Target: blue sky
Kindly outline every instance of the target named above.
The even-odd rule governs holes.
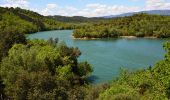
[[[0,0],[0,6],[5,7],[20,7],[26,9],[32,10],[44,15],[55,15],[74,16],[79,16],[94,17],[98,16],[115,15],[123,13],[138,11],[149,10],[168,9],[170,9],[170,0]]]
[[[140,6],[144,6],[144,2],[145,1],[141,0],[139,4],[139,2],[130,2],[134,0],[120,0],[122,1],[118,0],[30,0],[31,4],[39,4],[37,5],[41,4],[41,6],[45,6],[45,5],[50,3],[54,3],[61,6],[73,6],[79,8],[81,8],[85,6],[85,5],[92,4],[101,3],[99,4],[111,5],[109,6],[114,5],[119,5],[132,6],[136,6],[134,5]]]

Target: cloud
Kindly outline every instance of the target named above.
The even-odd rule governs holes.
[[[146,0],[146,5],[145,9],[147,10],[151,10],[162,9],[170,9],[170,2],[168,2],[165,0]]]
[[[117,14],[128,12],[137,11],[140,9],[137,7],[131,7],[121,6],[115,5],[111,6],[95,3],[97,4],[89,4],[84,7],[85,8],[79,9],[78,9],[74,7],[67,7],[69,6],[64,7],[58,6],[54,4],[47,4],[45,9],[43,11],[39,12],[44,15],[57,15],[72,16],[78,16],[76,15],[81,16],[92,17],[103,16]]]
[[[5,7],[15,7],[28,8],[29,7],[29,3],[28,0],[4,0],[5,2],[5,3],[0,5],[0,6]]]
[[[78,16],[95,17],[102,16],[113,15],[122,14],[120,13],[135,12],[140,11],[147,10],[170,9],[170,2],[169,2],[165,0],[145,0],[145,5],[144,7],[132,6],[116,5],[108,5],[96,3],[84,5],[86,6],[80,9],[73,7],[67,7],[69,6],[64,7],[58,6],[54,4],[47,4],[46,8],[42,11],[40,13],[44,15],[56,15],[73,16]],[[133,2],[139,1],[141,0],[129,0]]]
[[[55,4],[47,4],[47,8],[52,9],[57,7],[57,5]]]
[[[55,4],[47,4],[45,8],[45,9],[37,11],[40,13],[44,15],[61,15],[70,16],[74,15],[75,12],[78,12],[78,8],[77,10],[76,8],[67,6],[68,7],[62,7]]]
[[[78,8],[71,6],[61,6],[54,3],[52,3],[46,4],[44,8],[43,9],[37,8],[32,8],[32,7],[29,2],[31,0],[2,0],[5,1],[2,5],[1,3],[0,6],[5,7],[20,7],[26,9],[32,10],[44,15],[55,15],[72,16],[80,16],[93,17],[104,16],[111,15],[115,15],[123,13],[139,11],[144,10],[148,10],[165,9],[170,9],[170,2],[166,1],[168,0],[144,0],[142,1],[145,1],[145,5],[142,7],[138,6],[134,6],[116,5],[109,5],[97,3],[89,4],[85,5],[84,7]],[[134,2],[141,1],[143,0],[129,0],[129,1]]]
[[[99,4],[89,4],[85,7],[89,10],[90,15],[95,16],[99,16],[112,15],[110,14],[114,15],[123,13],[127,12],[138,11],[139,9],[139,7],[129,7],[121,5],[116,5],[110,6]]]

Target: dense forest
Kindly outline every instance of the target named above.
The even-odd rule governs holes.
[[[166,52],[165,57],[162,61],[160,61],[153,66],[151,66],[146,69],[141,70],[134,72],[130,72],[126,70],[123,70],[118,78],[109,83],[104,84],[95,86],[90,84],[87,80],[87,78],[93,70],[93,67],[87,62],[79,62],[77,58],[81,55],[81,51],[75,47],[69,47],[63,42],[59,42],[58,38],[54,39],[50,38],[48,41],[42,40],[27,40],[25,35],[33,32],[57,29],[73,29],[78,28],[75,31],[84,31],[88,29],[92,32],[96,29],[102,31],[104,26],[106,32],[108,32],[109,25],[114,32],[118,32],[118,35],[113,34],[115,38],[115,36],[119,36],[119,32],[123,30],[127,32],[131,29],[131,31],[136,31],[143,32],[139,30],[146,29],[147,33],[151,27],[151,32],[155,32],[157,27],[158,34],[161,29],[160,37],[169,37],[167,33],[170,24],[168,23],[169,17],[167,16],[161,16],[141,14],[130,17],[120,18],[114,19],[110,19],[104,22],[102,21],[89,23],[79,26],[73,24],[56,21],[53,19],[48,18],[31,11],[25,10],[18,8],[0,8],[0,100],[69,100],[129,100],[166,100],[170,99],[170,43],[168,42],[163,45]],[[130,28],[133,21],[135,25],[141,25],[139,26],[133,26],[137,28]],[[153,35],[144,34],[144,36],[155,36],[156,33],[152,34]],[[133,34],[133,32],[130,34],[127,33],[123,35],[129,35]]]
[[[170,36],[170,29],[169,31],[170,23],[170,16],[152,15],[150,15],[142,13],[143,14],[137,14],[132,16],[119,18],[115,18],[108,20],[107,20],[100,22],[87,25],[78,29],[74,30],[73,35],[76,38],[113,38],[121,36],[129,36],[144,37],[148,37],[165,38],[169,38]]]
[[[28,40],[26,44],[16,44],[9,50],[8,55],[2,61],[0,66],[1,72],[0,74],[4,82],[5,86],[5,93],[2,97],[9,99],[20,100],[24,100],[29,99],[27,100],[46,99],[48,98],[53,99],[60,99],[65,100],[69,99],[69,98],[73,100],[76,98],[81,99],[85,94],[83,87],[84,88],[86,87],[86,83],[87,83],[85,79],[93,70],[91,66],[86,62],[78,62],[77,59],[81,54],[81,53],[78,48],[67,47],[64,43],[58,43],[58,40],[49,39],[48,41],[40,40],[33,40],[29,41]]]

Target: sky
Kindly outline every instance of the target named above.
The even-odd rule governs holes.
[[[162,10],[166,9],[170,10],[170,0],[0,0],[0,6],[3,7],[19,7],[25,9],[32,10],[39,13],[43,15],[53,15],[72,16],[76,16],[95,17],[112,15],[116,15],[129,12],[133,12],[149,10]]]

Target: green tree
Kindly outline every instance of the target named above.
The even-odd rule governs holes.
[[[84,94],[83,96],[85,90],[78,90],[78,87],[82,89],[86,87],[84,81],[85,81],[84,77],[88,75],[92,72],[92,68],[91,67],[87,62],[85,63],[78,63],[77,59],[80,55],[81,54],[78,48],[67,47],[64,43],[58,43],[55,45],[51,45],[51,42],[54,43],[54,40],[49,41],[39,40],[31,40],[33,41],[28,41],[28,43],[24,45],[25,44],[16,44],[9,50],[8,55],[8,56],[3,59],[0,68],[1,70],[0,75],[2,76],[2,80],[3,80],[6,87],[5,88],[7,96],[11,99],[24,100],[49,99],[47,98],[56,99],[60,99],[65,100],[69,99],[71,92],[72,92],[76,93],[74,98],[72,99],[80,98],[84,98]],[[80,71],[84,71],[83,73],[79,73]],[[79,93],[81,94],[76,94]]]

